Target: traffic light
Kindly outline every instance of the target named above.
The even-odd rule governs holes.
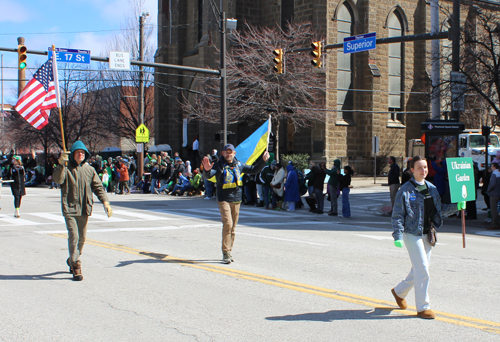
[[[491,131],[491,128],[488,126],[482,126],[482,132],[481,134],[486,137],[487,136],[489,136]]]
[[[321,66],[322,43],[319,40],[318,42],[314,42],[310,45],[313,49],[313,51],[311,51],[311,55],[314,57],[313,60],[311,60],[312,65],[317,68],[320,68]]]
[[[25,45],[18,45],[18,64],[19,70],[23,70],[26,69],[27,65],[26,61],[27,57],[27,49]]]
[[[280,74],[283,73],[283,49],[277,49],[273,51],[273,52],[276,57],[272,60],[277,64],[273,67],[273,69],[275,72]]]

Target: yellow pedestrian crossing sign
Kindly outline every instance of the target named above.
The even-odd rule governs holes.
[[[145,143],[149,142],[149,129],[143,124],[141,124],[136,130],[136,142],[139,143]]]

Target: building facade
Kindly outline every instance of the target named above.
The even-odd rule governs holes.
[[[407,141],[421,137],[420,124],[430,117],[431,88],[430,71],[430,40],[379,45],[373,50],[345,55],[341,49],[331,49],[324,52],[323,68],[318,71],[325,74],[326,119],[298,132],[286,132],[286,125],[281,125],[285,131],[279,135],[286,138],[279,143],[282,153],[307,153],[316,161],[325,161],[329,167],[337,157],[354,166],[358,173],[371,174],[373,170],[372,140],[376,135],[380,140],[380,156],[384,163],[386,156],[406,157]],[[284,27],[287,21],[311,22],[325,45],[340,43],[345,37],[374,32],[381,38],[422,34],[430,32],[430,2],[423,0],[223,0],[223,6],[228,18],[237,18],[239,29],[244,21],[254,25],[272,26],[280,25]],[[216,48],[220,43],[218,23],[208,0],[159,0],[159,19],[157,62],[219,69],[219,60]],[[190,94],[183,89],[196,89],[196,75],[185,73],[183,77],[167,74],[155,74],[155,135],[157,143],[169,143],[174,150],[183,151],[183,144],[199,135],[200,148],[205,155],[220,144],[213,138],[221,126],[199,122],[183,123],[184,114],[179,109],[179,101]],[[492,1],[461,1],[461,20],[465,20],[474,6],[491,5]],[[236,145],[250,134],[247,127],[231,127],[227,129],[235,134],[228,139]],[[451,13],[452,1],[442,1],[441,22],[446,23],[445,12]]]

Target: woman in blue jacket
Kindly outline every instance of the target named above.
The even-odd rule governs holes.
[[[287,164],[287,172],[286,181],[284,187],[285,191],[284,200],[288,203],[288,207],[287,211],[295,211],[295,206],[296,202],[300,201],[299,185],[298,180],[298,176],[296,172],[293,167],[292,163]]]
[[[435,319],[435,314],[430,308],[428,290],[430,275],[429,270],[432,247],[429,242],[427,235],[432,225],[437,229],[442,226],[442,216],[452,214],[458,210],[465,209],[465,202],[460,202],[456,204],[442,204],[440,196],[435,186],[431,183],[425,180],[428,173],[428,168],[426,159],[420,156],[415,156],[411,162],[411,169],[414,176],[400,188],[396,195],[395,204],[393,209],[392,220],[394,243],[396,247],[402,247],[406,245],[410,258],[412,266],[408,276],[395,287],[391,291],[400,309],[407,309],[407,304],[405,298],[411,289],[415,288],[415,298],[418,317],[428,319]]]

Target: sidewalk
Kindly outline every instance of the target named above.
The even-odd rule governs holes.
[[[372,176],[370,177],[352,177],[351,184],[353,187],[357,188],[376,187],[383,186],[387,187],[387,191],[389,191],[388,188],[388,183],[387,176],[383,177],[385,176],[376,177],[376,179]]]
[[[482,209],[487,207],[481,194],[478,188],[476,199],[477,215],[477,220],[466,220],[466,227],[481,229],[485,229],[491,225],[491,223],[484,222],[487,218],[487,211]],[[385,189],[389,192],[387,177],[382,176],[376,177],[376,181],[374,183],[374,176],[368,177],[353,177],[351,183],[354,188],[366,188],[381,187],[381,190]],[[453,216],[454,217],[444,217],[444,225],[461,226],[461,218]]]

